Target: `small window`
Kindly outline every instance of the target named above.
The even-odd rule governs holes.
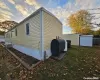
[[[26,26],[26,35],[29,35],[29,23],[27,23]]]
[[[10,34],[8,32],[8,38],[10,38]]]
[[[17,27],[15,30],[15,34],[17,37]]]
[[[6,35],[6,38],[8,38],[8,32]]]
[[[7,33],[7,38],[9,38],[9,33]]]
[[[12,30],[11,32],[11,39],[12,37]]]

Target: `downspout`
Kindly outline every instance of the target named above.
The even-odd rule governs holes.
[[[41,60],[44,60],[44,30],[43,26],[44,28],[43,21],[43,12],[41,8],[40,13],[40,37],[41,35],[40,42],[40,48]]]

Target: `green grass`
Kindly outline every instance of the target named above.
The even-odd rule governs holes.
[[[83,77],[100,77],[100,47],[94,47],[90,48],[88,47],[84,47],[72,46],[72,48],[70,48],[62,60],[59,61],[51,59],[46,60],[42,63],[36,67],[31,71],[29,71],[22,67],[22,64],[20,67],[16,68],[12,71],[13,75],[14,76],[20,78],[24,77],[25,79],[23,80],[83,80]],[[12,59],[12,62],[10,62],[14,64]]]
[[[85,77],[100,77],[100,50],[98,54],[98,51],[100,48],[95,48],[97,47],[92,48],[84,47],[80,47],[72,46],[74,47],[70,48],[66,54],[66,56],[62,59],[64,60],[59,61],[55,61],[49,60],[45,61],[44,65],[43,65],[36,71],[38,75],[37,78],[41,80],[82,80],[84,76]]]

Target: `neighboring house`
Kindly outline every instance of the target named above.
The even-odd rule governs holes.
[[[4,36],[0,35],[0,42],[5,42],[5,40]]]
[[[13,28],[8,31],[9,32],[5,33],[5,38],[6,44],[5,42],[6,46],[8,44],[12,44],[13,48],[14,48],[24,53],[34,57],[40,60],[44,60],[45,58],[49,58],[51,55],[51,51],[50,49],[51,45],[51,41],[54,39],[56,39],[56,36],[62,37],[62,23],[51,13],[42,7],[42,8],[39,9],[32,14],[17,25]]]
[[[87,46],[92,47],[93,45],[93,35],[87,35],[73,34],[64,34],[63,37],[65,40],[71,40],[71,45],[85,46]]]

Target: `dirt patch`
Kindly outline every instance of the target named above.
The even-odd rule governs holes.
[[[17,66],[18,68],[18,66],[20,63],[9,53],[3,48],[0,46],[0,79],[3,80],[10,80],[12,77],[11,78],[12,74],[12,73]],[[13,73],[13,79],[14,79],[16,74],[14,75]],[[19,77],[15,78],[18,79],[18,78]],[[20,66],[19,65],[19,67],[20,67]]]
[[[38,67],[39,70],[39,66],[40,67],[42,63],[41,63],[31,70],[27,70],[17,59],[13,56],[4,48],[0,45],[0,80],[36,80],[36,76],[35,79],[34,77],[35,76],[37,75],[35,73],[37,72],[35,71]],[[35,63],[33,61],[30,63]],[[33,77],[33,73],[35,75]],[[31,56],[30,59],[32,60]]]

